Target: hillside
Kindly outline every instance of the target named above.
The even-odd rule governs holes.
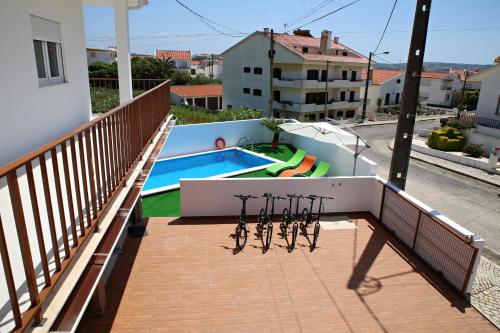
[[[456,63],[434,62],[424,62],[424,68],[426,71],[441,72],[448,72],[450,68],[455,69],[481,70],[482,71],[492,66],[490,65],[470,64]],[[393,64],[377,63],[375,68],[384,69],[403,69],[406,67],[406,63],[397,64]]]

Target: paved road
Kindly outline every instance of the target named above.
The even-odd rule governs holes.
[[[429,164],[411,159],[406,187],[406,191],[425,203],[477,234],[481,235],[486,241],[485,254],[496,262],[500,264],[500,205],[499,188],[484,183]],[[394,137],[396,130],[396,124],[383,125],[356,127],[357,131],[367,140],[371,147],[363,152],[364,155],[379,164],[378,174],[387,180],[391,161],[392,151],[386,146]],[[439,120],[432,121],[418,121],[415,127],[417,132],[419,128],[431,128],[439,125]]]

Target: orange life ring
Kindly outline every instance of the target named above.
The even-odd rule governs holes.
[[[226,145],[226,144],[225,140],[221,137],[220,137],[215,140],[215,147],[219,150],[224,149]]]

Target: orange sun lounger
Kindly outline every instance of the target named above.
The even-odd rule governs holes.
[[[294,169],[286,170],[279,175],[279,177],[292,177],[298,174],[302,174],[305,173],[310,170],[313,166],[317,158],[315,156],[311,155],[307,155],[304,159],[303,161],[298,167]]]

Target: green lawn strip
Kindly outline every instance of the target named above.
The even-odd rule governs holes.
[[[180,189],[170,191],[148,196],[142,198],[142,206],[143,216],[148,217],[171,217],[180,216]],[[253,152],[261,153],[279,160],[288,161],[294,154],[296,150],[293,146],[286,144],[280,144],[277,149],[273,150],[270,144],[259,144],[254,146]],[[266,178],[273,177],[263,169],[231,177],[229,178]],[[306,173],[306,176],[310,176],[314,169]]]

